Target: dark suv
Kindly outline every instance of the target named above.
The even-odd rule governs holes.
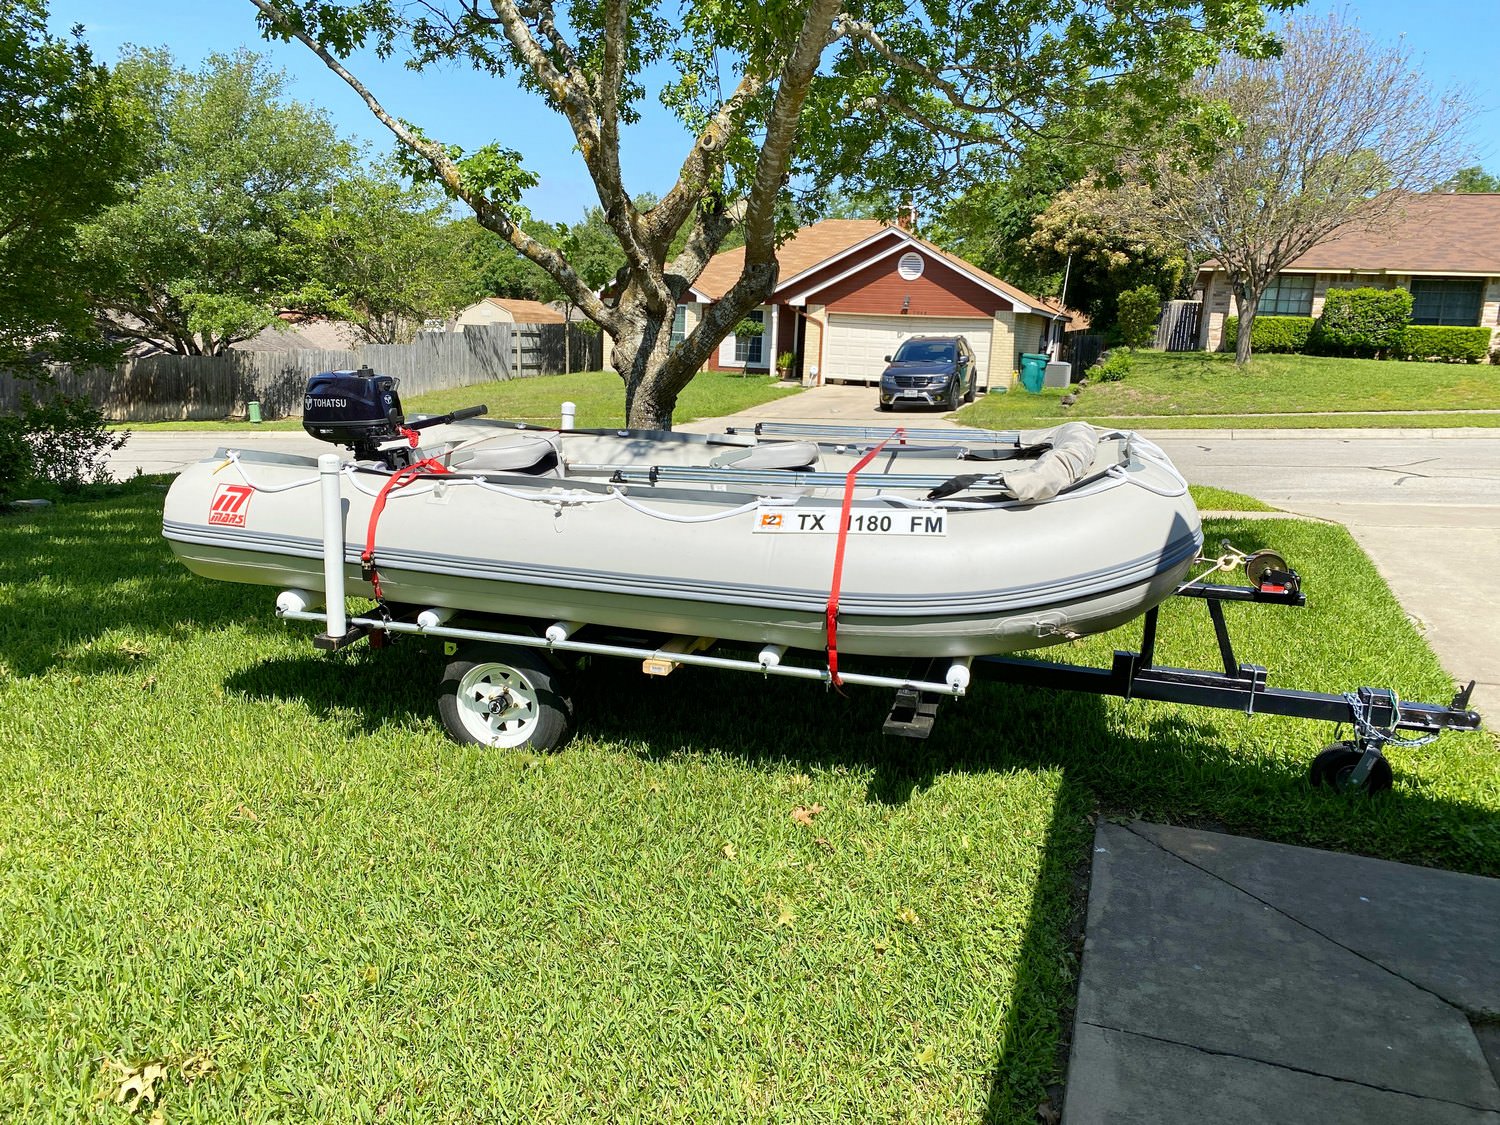
[[[955,410],[961,402],[974,402],[977,375],[975,354],[964,336],[917,336],[904,341],[894,355],[885,357],[888,365],[880,378],[879,409],[888,410],[902,402],[944,406]]]

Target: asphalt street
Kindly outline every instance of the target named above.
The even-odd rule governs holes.
[[[1500,712],[1500,582],[1500,430],[1292,430],[1144,431],[1165,450],[1190,481],[1245,493],[1288,511],[1343,523],[1373,560],[1456,680],[1478,680],[1475,703],[1481,711]],[[173,472],[226,446],[316,453],[330,449],[298,432],[245,431],[233,432],[137,432],[111,464],[114,475]],[[893,414],[876,412],[874,390],[866,387],[827,386],[762,406],[737,419],[706,419],[682,428],[705,432],[751,419],[877,425],[947,427],[940,414],[905,411]]]

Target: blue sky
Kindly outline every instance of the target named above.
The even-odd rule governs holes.
[[[521,152],[542,183],[524,199],[538,219],[572,223],[596,200],[565,123],[509,81],[484,79],[460,67],[414,75],[394,60],[382,62],[369,55],[350,66],[395,114],[420,124],[434,137],[472,150],[494,140]],[[260,39],[249,0],[51,0],[52,25],[60,31],[77,22],[85,26],[85,37],[102,61],[113,62],[123,44],[167,47],[185,65],[194,65],[212,51],[228,51],[243,45],[264,53],[291,75],[293,97],[326,108],[343,134],[369,140],[380,152],[390,148],[390,138],[353,93],[300,44],[268,43]],[[1316,13],[1335,8],[1351,13],[1368,32],[1385,42],[1404,36],[1433,85],[1466,87],[1477,110],[1470,137],[1478,162],[1500,175],[1500,67],[1494,62],[1500,37],[1500,5],[1493,0],[1428,0],[1424,3],[1376,0],[1350,6],[1326,2],[1309,4],[1305,10]],[[650,105],[645,120],[627,134],[621,155],[630,192],[665,193],[686,150],[687,137],[663,111]]]

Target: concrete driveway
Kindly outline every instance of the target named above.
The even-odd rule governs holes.
[[[1145,431],[1163,447],[1190,481],[1246,493],[1285,510],[1344,523],[1371,558],[1456,680],[1477,679],[1476,707],[1500,715],[1500,585],[1500,430],[1429,430]],[[864,426],[954,427],[940,411],[906,409],[890,413],[877,411],[874,387],[825,386],[770,403],[730,418],[705,419],[681,428],[707,433],[754,421],[816,422]],[[117,477],[135,472],[174,472],[225,445],[315,453],[331,448],[296,432],[137,432],[112,465]]]

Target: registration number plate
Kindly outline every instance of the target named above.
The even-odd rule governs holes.
[[[848,518],[848,529],[850,537],[871,535],[934,536],[947,536],[947,512],[939,510],[852,511]],[[788,534],[838,534],[839,513],[833,510],[811,511],[763,506],[756,509],[755,533]]]

